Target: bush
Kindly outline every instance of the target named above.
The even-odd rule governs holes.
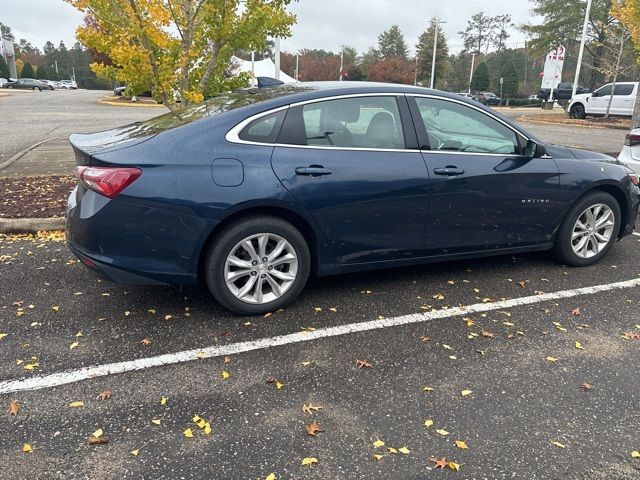
[[[536,99],[522,98],[511,98],[507,101],[509,102],[509,106],[517,107],[522,106],[528,106],[537,105],[539,106],[542,102],[542,100],[537,98]]]

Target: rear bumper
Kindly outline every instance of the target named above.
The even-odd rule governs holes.
[[[99,276],[118,283],[135,284],[195,285],[198,280],[198,267],[201,250],[207,238],[217,222],[195,216],[175,213],[164,209],[130,203],[125,199],[118,198],[111,200],[79,186],[69,196],[67,211],[67,240],[70,250],[92,271]]]

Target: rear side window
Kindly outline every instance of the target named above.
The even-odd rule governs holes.
[[[405,149],[404,136],[396,97],[376,96],[374,97],[356,97],[314,102],[292,109],[287,117],[279,143],[326,147],[389,149]]]
[[[250,123],[240,132],[239,137],[242,140],[263,143],[275,143],[276,141],[286,114],[286,110],[282,110],[259,118]]]
[[[624,84],[622,85],[616,85],[615,87],[614,96],[627,96],[632,94],[634,89],[634,85]]]

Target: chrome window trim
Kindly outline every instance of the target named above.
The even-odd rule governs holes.
[[[255,114],[243,120],[228,131],[225,136],[226,140],[231,143],[260,146],[307,149],[315,149],[349,151],[393,152],[414,153],[419,152],[432,154],[455,155],[477,155],[501,157],[520,156],[515,155],[475,152],[461,152],[434,150],[406,149],[388,149],[357,147],[321,146],[315,145],[300,145],[258,142],[239,139],[239,133],[249,124],[265,116],[294,107],[326,101],[348,98],[371,97],[377,97],[381,96],[394,97],[402,96],[431,98],[460,104],[472,108],[502,124],[527,141],[531,140],[527,136],[507,123],[480,108],[462,101],[434,95],[414,93],[390,92],[374,92],[370,93],[363,93],[336,95],[301,101]]]

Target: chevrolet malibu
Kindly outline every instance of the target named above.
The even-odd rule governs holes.
[[[70,250],[94,273],[120,283],[190,285],[205,281],[218,303],[239,314],[260,314],[283,307],[300,295],[310,274],[319,276],[493,255],[552,250],[559,261],[578,268],[599,262],[616,241],[633,232],[639,205],[638,175],[614,159],[603,154],[546,144],[495,111],[456,95],[417,87],[344,81],[339,83],[304,83],[238,91],[216,97],[202,104],[106,132],[70,137],[77,159],[76,175],[79,181],[68,202],[67,235]]]

